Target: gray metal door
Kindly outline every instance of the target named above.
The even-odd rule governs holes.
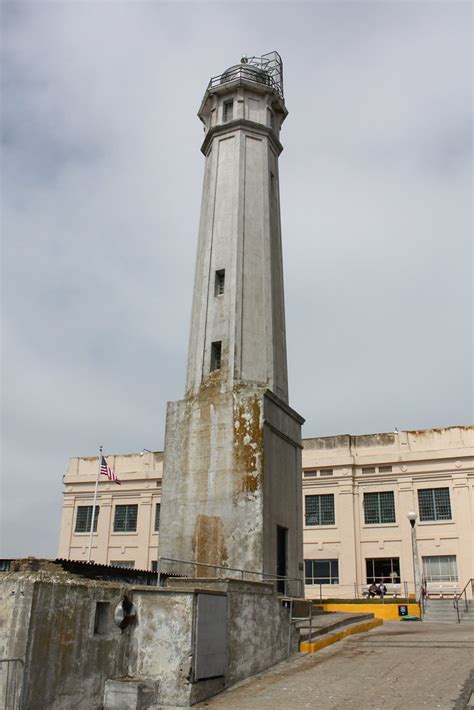
[[[195,630],[194,657],[194,681],[224,675],[226,662],[227,624],[227,596],[223,595],[198,593],[196,603]]]

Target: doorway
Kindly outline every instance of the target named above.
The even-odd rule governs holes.
[[[287,576],[287,547],[288,529],[277,525],[277,574],[278,578]],[[285,579],[277,579],[277,592],[285,595],[286,591]]]

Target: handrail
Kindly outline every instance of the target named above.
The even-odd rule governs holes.
[[[158,578],[157,582],[158,586],[161,586],[161,574],[162,576],[161,565],[162,562],[174,562],[192,565],[196,567],[209,567],[215,569],[230,571],[235,572],[239,572],[242,581],[244,578],[244,574],[262,577],[262,581],[268,580],[269,582],[278,581],[284,581],[284,593],[286,596],[287,588],[287,581],[294,581],[299,583],[301,596],[304,596],[303,578],[295,578],[283,575],[275,575],[268,573],[248,570],[241,568],[235,568],[227,566],[213,564],[180,559],[176,558],[162,557],[158,557],[157,572]]]
[[[470,584],[471,586],[471,592],[474,585],[474,578],[470,578],[467,582],[462,590],[454,597],[453,601],[453,605],[456,610],[457,614],[458,623],[461,623],[461,617],[459,611],[459,601],[463,596],[464,598],[465,612],[467,612],[469,608],[467,597],[467,590]]]

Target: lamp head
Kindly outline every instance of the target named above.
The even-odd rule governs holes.
[[[414,527],[418,516],[417,517],[417,513],[414,511],[410,511],[407,513],[407,517],[410,522],[411,526]]]
[[[150,450],[145,448],[144,449],[143,448],[139,454],[140,458],[141,457],[143,456],[145,452],[152,453],[154,453]]]

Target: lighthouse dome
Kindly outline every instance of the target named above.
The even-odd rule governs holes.
[[[251,81],[269,85],[271,84],[270,77],[266,70],[260,67],[244,62],[232,66],[225,70],[225,72],[221,75],[220,84],[222,84],[239,79],[246,79]]]

